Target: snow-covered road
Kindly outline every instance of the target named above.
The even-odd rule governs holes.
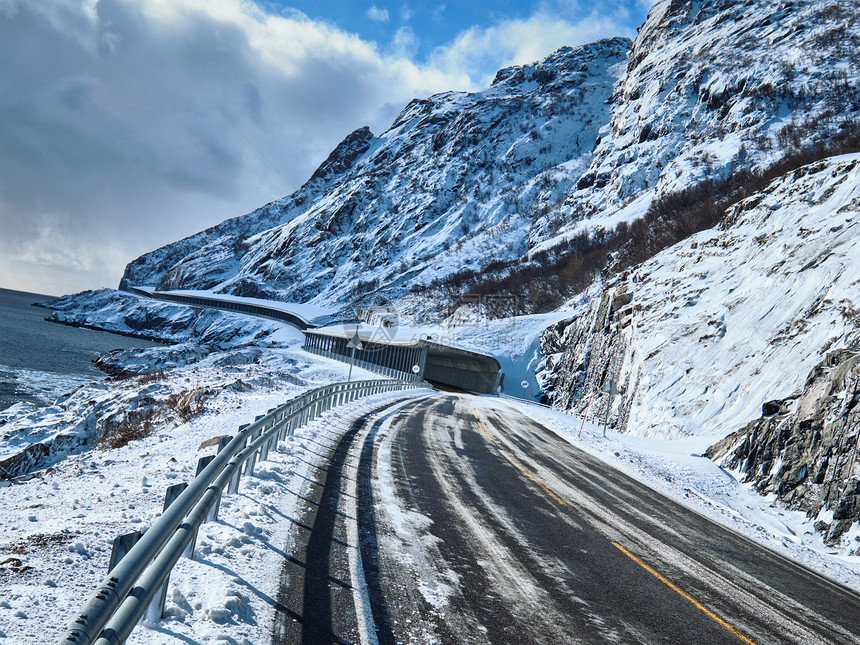
[[[334,450],[334,457],[312,490],[283,568],[275,642],[450,643],[593,643],[616,642],[683,643],[860,643],[860,595],[720,525],[593,458],[506,402],[466,395],[440,394],[432,397],[378,406],[351,424]]]

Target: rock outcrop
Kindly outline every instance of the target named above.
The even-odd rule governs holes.
[[[744,481],[752,483],[760,493],[773,495],[788,508],[804,511],[811,518],[817,518],[815,528],[823,533],[828,544],[838,546],[848,529],[860,519],[860,406],[860,343],[855,342],[848,348],[829,352],[823,361],[812,370],[802,388],[782,400],[765,403],[761,417],[711,447],[705,455],[727,467],[740,472]],[[860,554],[860,544],[853,543],[852,553]]]
[[[541,351],[545,358],[539,367],[538,381],[543,391],[550,393],[553,406],[560,409],[604,415],[609,404],[611,414],[608,422],[614,430],[623,431],[627,428],[630,409],[638,382],[638,371],[631,368],[629,352],[631,337],[627,330],[634,306],[634,295],[626,275],[612,281],[603,289],[598,298],[590,299],[579,316],[553,324],[542,334],[540,342]],[[611,380],[623,395],[610,401],[608,391]]]

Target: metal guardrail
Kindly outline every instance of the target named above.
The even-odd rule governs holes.
[[[302,349],[308,352],[321,356],[335,360],[348,363],[352,360],[353,364],[358,367],[392,378],[412,382],[422,382],[423,378],[419,375],[412,374],[408,372],[395,369],[358,358],[351,359],[349,354],[343,354],[311,346],[305,344]]]
[[[258,458],[264,461],[276,442],[289,436],[298,428],[331,408],[371,394],[426,387],[424,383],[383,380],[367,380],[320,387],[269,411],[247,426],[240,427],[237,433],[169,505],[162,514],[110,571],[70,623],[59,645],[122,645],[160,590],[164,590],[172,569],[184,552],[192,555],[197,532],[203,522],[214,517],[222,492],[236,493],[241,474],[252,474]]]
[[[501,393],[497,395],[503,399],[520,402],[529,405],[545,408],[545,409],[566,414],[569,416],[581,417],[582,416],[571,410],[562,410],[554,408],[549,405],[535,401]]]

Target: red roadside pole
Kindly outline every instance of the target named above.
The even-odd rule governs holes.
[[[583,429],[594,393],[595,392],[592,392],[589,399],[583,419],[581,427],[579,433],[578,438],[581,438],[582,429]]]

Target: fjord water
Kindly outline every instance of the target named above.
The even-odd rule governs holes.
[[[39,405],[46,405],[78,386],[105,377],[91,362],[101,353],[115,348],[152,347],[156,343],[110,333],[72,327],[45,321],[44,317],[50,314],[50,310],[32,306],[33,303],[51,301],[51,296],[0,289],[0,411],[23,400]]]

